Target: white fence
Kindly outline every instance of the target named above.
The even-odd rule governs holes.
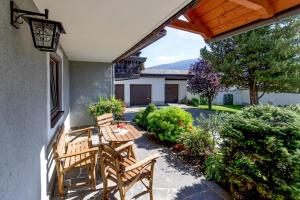
[[[296,104],[300,104],[300,94],[298,93],[265,93],[264,95],[259,101],[260,104],[285,105]],[[213,104],[222,105],[223,105],[223,99],[225,94],[232,94],[233,96],[233,104],[238,105],[246,105],[250,103],[249,90],[243,90],[233,89],[223,92],[219,92],[215,99],[213,100]],[[200,97],[188,93],[187,98],[191,99],[192,98],[198,98]],[[261,94],[260,92],[259,95]]]

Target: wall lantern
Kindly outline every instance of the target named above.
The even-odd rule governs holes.
[[[58,46],[59,42],[60,34],[62,33],[66,33],[61,23],[56,21],[48,20],[48,15],[49,11],[45,8],[45,13],[38,13],[19,9],[15,3],[12,1],[10,2],[11,14],[11,25],[18,29],[20,24],[21,24],[25,21],[29,23],[33,41],[35,48],[36,48],[42,51],[46,51],[55,52]],[[23,20],[19,19],[22,18]]]

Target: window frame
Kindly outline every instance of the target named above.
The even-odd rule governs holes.
[[[54,56],[55,55],[50,55],[49,65],[50,77],[49,81],[50,97],[50,112],[51,128],[53,128],[62,115],[63,113],[63,111],[61,109],[61,100],[62,102],[61,93],[61,80],[60,82],[61,74],[61,61]],[[52,109],[51,106],[51,102],[53,98],[53,90],[54,90],[56,102],[55,101],[56,106]],[[53,74],[53,70],[52,67],[55,67],[55,74]],[[53,79],[55,79],[54,81],[53,83]],[[54,83],[54,87],[53,85]]]

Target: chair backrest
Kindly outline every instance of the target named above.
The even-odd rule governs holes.
[[[123,159],[122,155],[116,151],[110,146],[105,144],[101,144],[99,148],[100,148],[100,158],[101,170],[104,170],[107,168],[105,167],[109,167],[111,168],[117,172],[120,170],[120,163]],[[102,172],[106,173],[104,171]]]
[[[112,113],[108,113],[101,115],[97,117],[96,116],[96,121],[98,126],[110,125],[114,120],[113,115]]]
[[[55,157],[57,157],[63,155],[65,153],[66,137],[66,132],[64,131],[64,127],[63,125],[59,127],[54,140],[52,145],[54,156]]]

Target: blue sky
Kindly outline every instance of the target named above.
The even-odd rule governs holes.
[[[171,28],[166,28],[167,32],[167,35],[149,46],[142,50],[141,56],[148,57],[144,67],[149,67],[162,64],[168,63],[172,63],[177,61],[195,58],[199,57],[200,48],[204,47],[205,43],[202,37],[199,35]]]

